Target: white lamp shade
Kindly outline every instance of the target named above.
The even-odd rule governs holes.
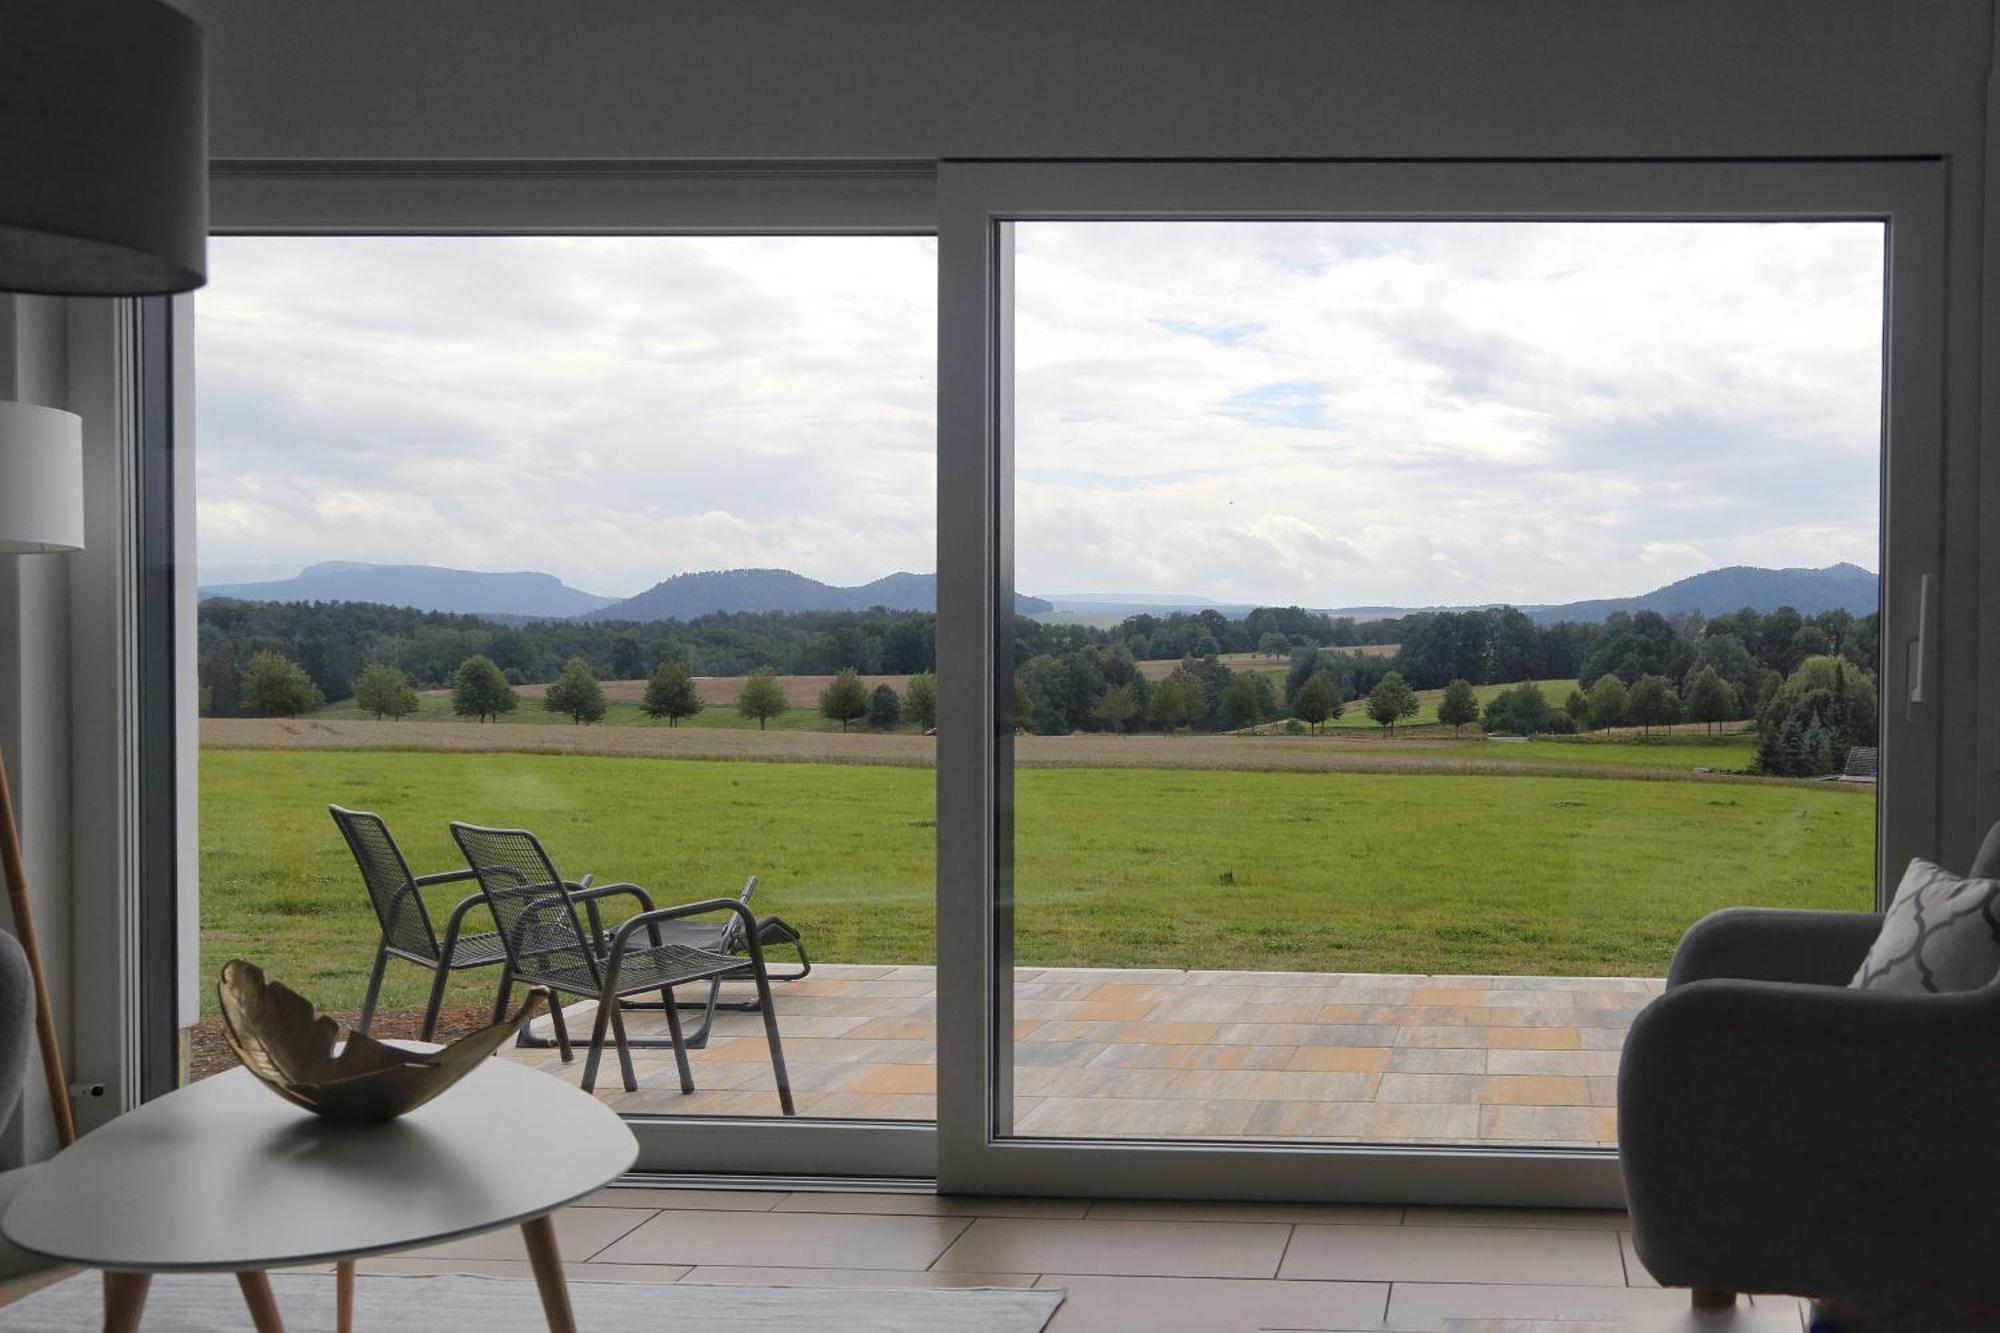
[[[84,517],[81,419],[73,413],[34,405],[0,401],[0,553],[36,553],[80,550],[84,544]]]

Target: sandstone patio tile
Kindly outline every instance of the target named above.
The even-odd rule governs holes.
[[[1585,1049],[1622,1050],[1627,1029],[1625,1025],[1611,1027],[1581,1027],[1577,1030],[1580,1048]]]
[[[1298,1048],[1288,1046],[1236,1045],[1162,1045],[1147,1043],[1120,1043],[1104,1048],[1103,1053],[1091,1062],[1092,1067],[1124,1067],[1170,1069],[1279,1069],[1288,1067],[1292,1055]]]
[[[1376,1047],[1306,1046],[1294,1048],[1286,1067],[1296,1070],[1367,1072],[1380,1072],[1387,1068],[1392,1053],[1392,1048]],[[1241,1049],[1272,1049],[1251,1047]]]
[[[1557,1026],[1533,1026],[1511,1027],[1499,1026],[1482,1029],[1483,1044],[1490,1048],[1533,1049],[1553,1050],[1576,1049],[1581,1045],[1581,1030],[1575,1027]]]
[[[1479,1134],[1484,1139],[1528,1142],[1561,1140],[1613,1142],[1616,1136],[1616,1117],[1614,1109],[1582,1106],[1510,1105],[1481,1105]]]
[[[1379,1076],[1370,1073],[1251,1070],[1202,1070],[1177,1073],[1166,1095],[1182,1100],[1199,1101],[1208,1098],[1313,1101],[1365,1101],[1373,1099]]]
[[[1451,1104],[1480,1104],[1484,1075],[1384,1073],[1374,1099],[1386,1103]]]
[[[1482,1081],[1476,1099],[1484,1105],[1588,1106],[1592,1104],[1590,1081],[1585,1078],[1550,1075],[1488,1075]]]
[[[1075,1099],[1050,1097],[1014,1123],[1017,1136],[1117,1137],[1121,1136],[1168,1137],[1233,1136],[1243,1133],[1260,1102],[1215,1100],[1202,1102],[1158,1101],[1139,1099]]]
[[[1390,1049],[1384,1072],[1455,1074],[1476,1074],[1486,1072],[1490,1053],[1479,1047],[1408,1047]]]
[[[1181,1071],[1170,1069],[1091,1067],[1033,1067],[1016,1069],[1014,1083],[1017,1096],[1085,1098],[1161,1098],[1175,1095],[1171,1090],[1175,1080],[1183,1077]]]
[[[847,1078],[830,1089],[848,1093],[900,1095],[934,1095],[936,1090],[936,1067],[929,1064],[876,1064],[851,1067]]]
[[[1429,1142],[1472,1139],[1478,1132],[1479,1108],[1472,1105],[1452,1105],[1275,1101],[1262,1104],[1243,1132],[1253,1137],[1300,1138],[1378,1142]]]
[[[1616,1051],[1492,1049],[1486,1053],[1484,1071],[1493,1074],[1541,1074],[1579,1076],[1616,1076],[1620,1053]]]
[[[874,1038],[931,1040],[935,1038],[936,1023],[934,1018],[867,1018],[861,1020],[859,1025],[845,1035],[858,1039],[870,1039]],[[786,1040],[790,1040],[789,1024],[782,1024],[781,1030]],[[801,1033],[800,1035],[822,1035],[814,1033]]]
[[[1107,1043],[1078,1041],[1055,1041],[1043,1040],[1044,1032],[1038,1029],[1034,1040],[1016,1042],[1014,1046],[1014,1061],[1016,1068],[1056,1065],[1079,1066],[1090,1064],[1110,1047]]]

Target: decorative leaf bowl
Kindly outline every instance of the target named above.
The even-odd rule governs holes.
[[[387,1044],[350,1030],[342,1042],[339,1022],[315,1009],[311,1002],[281,984],[267,980],[260,968],[239,959],[224,966],[218,986],[225,1036],[247,1070],[284,1099],[333,1121],[380,1124],[405,1114],[443,1093],[519,1032],[534,1013],[534,993],[509,1019],[478,1030],[441,1049],[414,1050]]]

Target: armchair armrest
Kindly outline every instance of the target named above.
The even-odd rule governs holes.
[[[1668,1285],[1844,1298],[1871,1305],[1921,1303],[1974,1284],[1983,1298],[2000,1297],[2000,1270],[1990,1262],[1991,1238],[1963,1219],[1985,1216],[2000,1193],[2000,1159],[1989,1148],[2000,1092],[2000,987],[1948,995],[1910,995],[1761,981],[1705,980],[1680,985],[1646,1006],[1627,1035],[1617,1086],[1621,1159],[1638,1255],[1655,1278]]]
[[[654,911],[655,904],[649,893],[637,884],[622,882],[592,887],[588,875],[582,882],[565,882],[572,902],[583,903],[592,934],[592,943],[600,954],[607,952],[607,945],[598,901],[604,898],[615,896],[630,896],[636,898],[641,913]],[[659,937],[654,932],[653,943],[659,944]]]
[[[1774,909],[1734,908],[1712,913],[1694,924],[1684,935],[1675,952],[1667,980],[1669,990],[1695,981],[1723,978],[1845,987],[1881,930],[1880,914]]]
[[[478,872],[470,868],[435,873],[413,877],[413,883],[420,888],[436,885],[469,881],[477,879]]]
[[[656,930],[658,925],[669,921],[726,910],[736,916],[748,950],[751,968],[762,988],[767,977],[757,922],[750,908],[740,899],[716,898],[643,912],[621,923],[612,939],[605,981],[607,993],[611,990],[631,938],[640,929]]]

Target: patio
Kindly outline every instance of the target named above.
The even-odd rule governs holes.
[[[1015,1131],[1022,1135],[1312,1139],[1435,1144],[1533,1143],[1539,1146],[1604,1147],[1615,1142],[1615,1079],[1620,1048],[1633,1016],[1663,985],[1653,978],[1500,977],[1029,968],[1016,971]],[[817,965],[809,979],[775,988],[781,1031],[800,1116],[930,1120],[935,1112],[935,971],[929,966]],[[620,1112],[649,1115],[777,1115],[778,1107],[759,1015],[723,1012],[709,1048],[691,1053],[696,1093],[680,1094],[670,1049],[635,1050],[640,1090],[624,1093],[608,1051],[597,1094]],[[508,1049],[505,1056],[556,1072],[565,1071],[554,1049]],[[665,1035],[663,1015],[644,1009],[627,1015],[631,1034]],[[587,1038],[595,1005],[586,1001],[565,1009],[573,1038]]]

